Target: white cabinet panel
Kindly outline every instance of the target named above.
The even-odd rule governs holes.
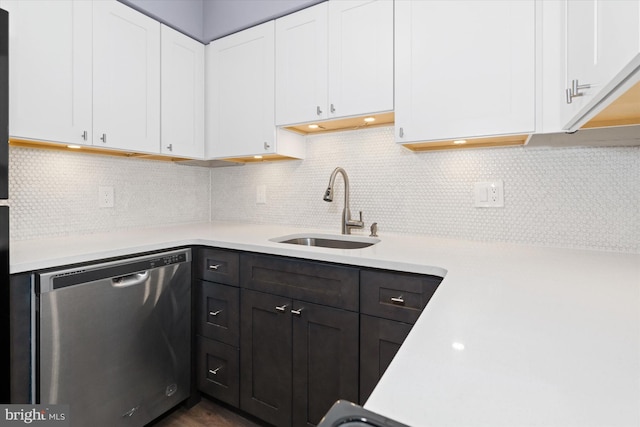
[[[218,158],[261,155],[275,152],[274,100],[274,21],[266,23],[212,42],[206,48],[206,136],[207,158]]]
[[[92,59],[92,3],[85,1],[15,1],[2,1],[0,5],[10,13],[10,131],[10,137],[78,144],[91,144],[92,124],[92,79],[91,75]]]
[[[393,70],[394,66],[393,45],[393,1],[383,0],[329,0],[329,34],[328,113],[330,118],[393,110]]]
[[[94,107],[93,111],[94,131],[93,139],[96,146],[152,153],[159,153],[160,141],[160,23],[116,1],[96,1],[94,5],[94,56],[93,79]]]
[[[586,120],[585,115],[599,102],[607,96],[607,91],[611,90],[610,83],[615,80],[622,82],[628,75],[619,75],[640,53],[640,0],[565,0],[565,30],[566,37],[565,56],[566,70],[565,81],[567,90],[572,90],[574,96],[567,95],[562,111],[563,123],[568,123],[564,128],[573,130]],[[581,86],[575,91],[575,85]]]
[[[162,48],[161,57],[161,153],[171,155],[199,158],[204,158],[204,45],[170,28],[163,25],[161,29]]]
[[[396,142],[403,143],[418,141],[445,140],[457,138],[527,133],[535,130],[535,18],[534,1],[397,1],[395,5],[396,51],[395,97],[396,117]]]
[[[326,2],[311,7],[276,20],[275,27],[276,53],[276,124],[290,124],[327,119],[327,22],[328,6]]]

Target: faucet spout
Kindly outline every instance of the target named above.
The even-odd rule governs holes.
[[[349,203],[349,180],[346,172],[342,167],[337,167],[332,173],[330,177],[329,184],[324,195],[323,200],[329,202],[333,202],[333,189],[335,184],[335,180],[338,174],[341,174],[343,178],[345,188],[344,195],[344,205],[342,217],[341,230],[342,234],[351,234],[351,228],[364,228],[364,224],[362,221],[362,212],[360,212],[360,220],[355,220],[351,218]]]

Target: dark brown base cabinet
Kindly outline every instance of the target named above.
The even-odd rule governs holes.
[[[230,251],[211,248],[198,248],[194,262],[197,346],[196,381],[199,390],[278,427],[316,426],[337,399],[364,403],[398,350],[418,316],[441,281],[438,277],[370,269],[268,255]]]

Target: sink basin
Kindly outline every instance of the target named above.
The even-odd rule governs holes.
[[[344,235],[318,234],[293,234],[274,238],[269,240],[274,242],[300,245],[305,246],[309,246],[340,249],[359,249],[368,247],[380,242],[380,239],[368,237]]]

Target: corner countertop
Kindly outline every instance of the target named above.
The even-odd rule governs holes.
[[[332,233],[325,230],[313,230],[282,226],[215,222],[110,233],[11,242],[11,273],[25,272],[186,245],[203,245],[395,270],[444,276],[443,281],[366,404],[366,408],[412,426],[640,426],[640,255],[507,244],[485,243],[417,236],[380,234],[381,242],[368,248],[347,250],[307,247],[271,242],[270,238],[303,232]]]

